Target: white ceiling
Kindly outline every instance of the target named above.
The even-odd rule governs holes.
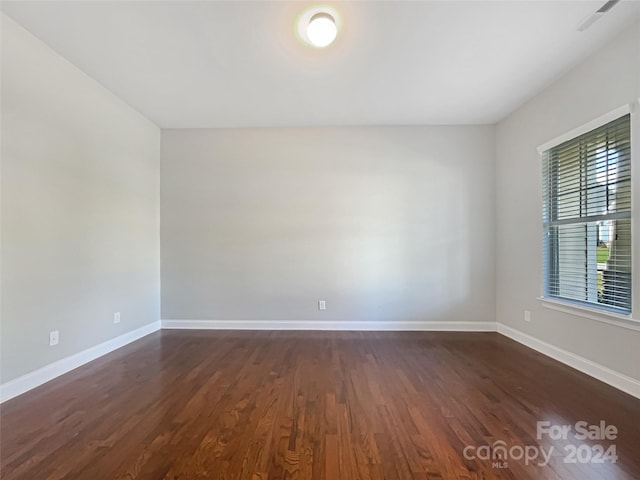
[[[495,123],[609,40],[640,19],[640,1],[624,0],[585,32],[577,32],[577,26],[605,0],[537,1],[368,1],[331,3],[341,15],[342,28],[334,44],[322,51],[300,44],[294,34],[296,16],[313,2],[237,1],[141,1],[1,2],[4,12],[162,128],[281,126],[461,124]]]

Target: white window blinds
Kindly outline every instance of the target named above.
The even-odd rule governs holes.
[[[544,296],[558,298],[624,313],[631,312],[631,178],[630,115],[625,115],[611,122],[543,152]]]

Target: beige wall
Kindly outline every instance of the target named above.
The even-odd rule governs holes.
[[[500,123],[497,127],[497,232],[497,320],[539,339],[601,364],[636,379],[640,379],[640,332],[544,308],[537,299],[542,291],[541,162],[536,147],[619,107],[636,101],[640,95],[640,23],[634,26]],[[632,116],[632,129],[634,191],[640,191],[640,118],[637,112]],[[635,318],[640,307],[640,249],[640,222],[634,221],[634,288]],[[634,195],[634,220],[640,211],[640,195]],[[532,311],[531,323],[524,321],[523,310]]]
[[[7,381],[159,319],[159,129],[7,17],[2,14],[2,95],[1,264],[2,286],[1,325],[1,382]],[[59,346],[48,347],[50,330],[60,330]],[[121,311],[121,324],[113,324],[113,313]]]
[[[162,130],[161,179],[162,319],[180,320],[244,320],[305,320],[408,322],[445,321],[494,321],[494,127],[374,127],[350,128],[187,130]],[[326,299],[327,311],[318,311],[317,300]]]

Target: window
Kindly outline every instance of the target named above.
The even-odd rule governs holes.
[[[551,148],[542,153],[543,166],[544,296],[561,299],[622,313],[631,313],[631,268],[632,264],[631,223],[631,178],[630,115],[625,115],[600,127]]]

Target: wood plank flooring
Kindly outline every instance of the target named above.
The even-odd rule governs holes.
[[[640,479],[640,401],[494,333],[290,332],[164,331],[149,336],[1,405],[0,473],[3,479],[171,480],[178,479],[262,480],[273,479],[322,480],[533,479]],[[613,424],[619,429],[616,440],[589,440],[536,438],[536,421],[548,421],[552,425],[573,425],[579,421]],[[527,447],[553,451],[548,466],[516,458]],[[615,444],[617,463],[579,463],[598,456],[598,443],[605,449]],[[512,454],[497,461],[482,457],[501,440]],[[581,455],[576,463],[564,463],[572,444]]]

